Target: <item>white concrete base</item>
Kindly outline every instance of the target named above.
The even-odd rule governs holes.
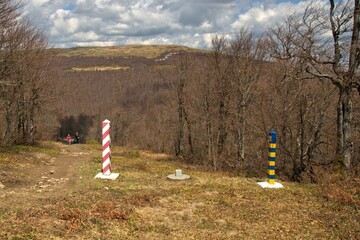
[[[171,174],[167,176],[169,179],[174,180],[183,180],[190,179],[190,176],[186,174],[184,174],[182,173],[181,169],[176,169],[175,174]]]
[[[115,180],[119,175],[119,173],[111,173],[110,175],[106,175],[102,174],[102,172],[98,173],[94,178],[106,179],[111,180]]]
[[[167,176],[169,179],[174,180],[183,180],[190,179],[190,176],[185,174],[179,175],[181,176],[176,176],[175,174],[171,174]]]
[[[267,182],[257,182],[257,184],[258,184],[263,188],[283,188],[283,185],[281,183],[275,182],[274,184],[270,184]]]

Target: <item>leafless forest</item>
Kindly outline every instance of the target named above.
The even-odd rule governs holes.
[[[277,131],[277,171],[282,177],[298,181],[316,181],[322,172],[342,171],[356,175],[360,175],[360,84],[358,67],[359,63],[359,1],[330,2],[331,7],[326,12],[321,6],[311,5],[302,13],[293,14],[260,37],[244,27],[233,36],[229,37],[219,34],[213,37],[211,50],[205,51],[170,50],[156,57],[121,55],[65,55],[72,50],[46,49],[46,41],[41,32],[31,27],[28,22],[17,18],[17,6],[12,6],[11,1],[0,0],[0,91],[2,144],[33,144],[36,139],[54,140],[68,133],[80,132],[83,140],[100,140],[100,122],[107,118],[112,122],[112,144],[125,145],[171,153],[193,164],[202,165],[217,171],[229,171],[239,175],[252,176],[262,176],[267,166],[267,152],[268,132],[273,129]],[[105,66],[120,67],[116,69],[100,69]]]

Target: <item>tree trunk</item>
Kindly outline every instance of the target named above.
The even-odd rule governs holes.
[[[344,145],[343,144],[343,138],[344,140],[343,133],[344,132],[343,130],[344,116],[343,111],[344,105],[343,107],[343,102],[342,98],[343,98],[342,94],[342,90],[340,90],[339,97],[337,108],[337,143],[336,152],[337,156],[340,156],[343,152]]]
[[[221,99],[219,107],[219,120],[218,118],[219,123],[218,132],[217,151],[217,155],[220,156],[221,156],[223,152],[226,139],[227,135],[225,128],[225,105],[223,101]]]
[[[204,108],[206,115],[205,123],[206,127],[207,150],[207,155],[208,161],[212,166],[214,171],[218,170],[217,169],[217,161],[214,152],[213,141],[214,143],[213,134],[212,115],[210,111],[210,101],[209,96],[210,98],[210,92],[208,88],[205,90],[204,103]]]
[[[350,85],[345,91],[345,95],[343,105],[343,112],[344,116],[343,129],[344,135],[343,133],[344,141],[344,158],[343,162],[345,167],[349,170],[351,166],[352,154],[353,144],[351,140],[351,125],[352,105],[352,88]]]
[[[207,138],[207,147],[208,161],[210,161],[214,171],[218,170],[217,169],[217,163],[216,156],[214,156],[213,152],[213,134],[212,125],[208,119],[207,120],[206,126]]]
[[[245,103],[241,103],[238,110],[238,114],[239,128],[237,132],[237,154],[238,164],[241,165],[245,160],[245,130],[246,132],[245,117],[246,107]]]
[[[187,112],[186,112],[184,108],[184,115],[185,121],[187,125],[188,135],[188,141],[190,154],[193,155],[194,152],[193,147],[192,133],[190,120],[189,120]]]
[[[5,145],[12,145],[13,143],[13,138],[15,126],[14,125],[12,110],[10,109],[10,105],[9,102],[5,109],[5,120],[6,118],[5,126],[5,130],[2,139],[2,143]]]
[[[182,156],[184,152],[184,113],[184,109],[182,95],[178,95],[178,129],[177,134],[176,145],[175,150],[176,156]],[[179,94],[184,94],[182,93],[181,93]]]
[[[352,86],[345,87],[347,88],[340,89],[338,105],[337,110],[337,117],[338,115],[337,124],[337,135],[338,139],[336,152],[339,157],[340,162],[341,161],[345,168],[350,169],[351,165],[352,152],[353,144],[351,140],[351,125],[352,103]]]
[[[304,101],[307,101],[306,100],[305,96],[300,103],[299,114],[299,130],[297,138],[297,156],[296,153],[293,159],[293,174],[292,178],[296,181],[300,181],[301,179],[301,175],[305,169],[306,165],[305,164],[304,144],[305,140],[305,124],[306,110],[304,106]]]

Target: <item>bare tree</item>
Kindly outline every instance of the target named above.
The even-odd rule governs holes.
[[[188,142],[191,155],[193,152],[192,136],[191,125],[189,118],[188,112],[185,105],[186,97],[185,89],[188,84],[191,73],[191,67],[192,69],[194,59],[187,53],[181,53],[176,64],[176,79],[173,85],[176,91],[177,101],[178,124],[177,131],[177,137],[175,147],[175,152],[177,156],[184,156],[184,146],[185,130],[184,128],[186,123],[188,133]]]
[[[41,91],[43,70],[48,62],[45,51],[46,47],[46,39],[40,31],[32,27],[26,19],[19,18],[19,13],[20,3],[13,3],[13,1],[1,1],[0,20],[0,57],[0,81],[1,89],[0,93],[1,99],[1,103],[4,108],[5,120],[5,128],[3,136],[3,144],[33,144],[35,139],[36,127],[34,122],[36,114],[42,103],[41,97],[42,93]]]
[[[262,62],[264,59],[265,54],[261,38],[256,38],[253,33],[249,31],[246,27],[240,29],[239,34],[236,34],[234,39],[230,41],[229,48],[229,52],[231,68],[231,82],[233,91],[234,106],[235,104],[234,119],[233,123],[236,137],[235,138],[235,144],[237,147],[237,164],[240,164],[245,161],[245,148],[246,136],[249,128],[248,117],[247,117],[249,106],[254,99],[253,91],[256,82],[260,79]]]
[[[190,82],[192,77],[191,77],[194,66],[194,57],[190,53],[184,52],[179,52],[176,57],[173,61],[175,73],[173,73],[173,76],[169,76],[168,68],[161,71],[159,70],[158,72],[162,80],[169,83],[175,93],[174,105],[177,113],[175,132],[175,144],[174,142],[176,156],[186,156],[186,133],[187,135],[187,143],[190,155],[192,155],[194,151],[193,146],[193,140],[191,124],[189,112],[189,107],[187,101],[187,96],[188,86]]]
[[[213,75],[216,98],[217,109],[216,124],[217,128],[216,137],[216,158],[214,158],[214,165],[213,163],[214,170],[217,170],[218,161],[224,161],[224,152],[228,136],[229,125],[228,120],[229,115],[230,99],[231,95],[230,94],[231,85],[230,84],[230,72],[228,50],[228,45],[226,37],[222,35],[216,35],[212,40],[212,45],[210,61],[210,65],[213,69]]]
[[[339,158],[348,170],[351,166],[351,156],[353,148],[353,143],[351,139],[351,121],[353,90],[359,86],[359,79],[357,71],[359,63],[359,19],[360,13],[358,1],[354,1],[354,5],[351,5],[351,0],[336,2],[330,0],[330,19],[322,5],[315,5],[311,3],[302,14],[294,14],[288,17],[285,22],[271,29],[270,39],[272,44],[272,56],[276,58],[302,66],[297,68],[298,72],[292,73],[293,79],[314,79],[322,81],[330,81],[338,90],[337,121],[337,139],[338,139],[336,152]],[[328,37],[330,32],[332,37]]]

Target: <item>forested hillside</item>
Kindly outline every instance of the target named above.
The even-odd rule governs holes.
[[[100,122],[107,118],[112,122],[112,143],[119,145],[136,146],[161,152],[167,152],[182,156],[191,162],[211,167],[216,170],[228,170],[250,176],[260,176],[266,168],[268,132],[272,129],[277,130],[279,138],[277,172],[284,177],[296,180],[315,181],[317,175],[314,171],[336,165],[339,160],[335,158],[336,142],[336,89],[328,82],[310,80],[292,81],[286,78],[286,68],[282,65],[268,62],[264,59],[254,59],[262,56],[242,55],[228,63],[219,51],[224,51],[226,46],[215,46],[212,51],[197,51],[176,46],[126,46],[115,48],[85,48],[61,50],[54,50],[53,68],[59,68],[59,73],[51,81],[55,95],[52,107],[57,115],[50,117],[51,121],[45,123],[40,133],[52,133],[41,136],[46,138],[64,137],[68,132],[73,134],[77,130],[87,140],[100,140]],[[355,116],[354,121],[354,147],[359,150],[359,126]],[[355,94],[354,109],[354,116],[359,115],[359,97]],[[352,169],[358,169],[359,156],[355,154]],[[224,39],[220,38],[214,44],[225,44]],[[234,72],[234,64],[241,68]],[[247,49],[237,49],[245,54]],[[135,48],[138,52],[132,54]],[[48,111],[48,115],[54,114]]]
[[[112,143],[125,145],[129,144],[144,147],[155,147],[158,151],[170,150],[170,148],[163,146],[163,141],[157,140],[159,131],[168,131],[167,135],[171,135],[171,131],[163,121],[177,118],[169,111],[173,111],[172,104],[174,86],[173,85],[175,74],[175,62],[180,54],[186,52],[194,55],[199,59],[207,53],[202,51],[179,46],[124,46],[122,47],[102,48],[54,49],[54,58],[52,68],[60,73],[55,77],[51,79],[51,84],[56,95],[54,95],[54,106],[57,113],[59,122],[62,126],[59,133],[59,124],[52,124],[47,127],[57,126],[55,128],[41,132],[51,132],[51,136],[56,137],[58,133],[62,136],[68,132],[72,133],[79,129],[87,140],[92,139],[99,140],[100,136],[98,131],[100,127],[100,122],[107,118],[112,122]],[[162,71],[168,71],[165,78]]]

